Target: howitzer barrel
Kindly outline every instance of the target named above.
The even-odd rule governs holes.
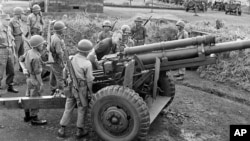
[[[202,49],[199,49],[199,47],[194,47],[184,48],[173,50],[169,50],[162,52],[158,51],[158,52],[147,53],[143,54],[139,54],[137,55],[139,59],[143,62],[144,65],[152,64],[155,62],[155,58],[157,57],[161,58],[165,58],[169,60],[170,61],[185,59],[189,59],[191,58],[198,57],[199,51],[200,50],[206,55],[209,55],[213,53],[219,53],[228,51],[239,50],[243,49],[250,48],[250,40],[246,40],[242,41],[237,41],[222,43],[220,43],[214,46],[206,46]]]
[[[188,38],[179,40],[170,41],[157,43],[145,45],[128,48],[125,48],[124,52],[128,55],[139,54],[147,52],[155,51],[160,50],[166,50],[191,46],[204,44],[205,45],[210,44],[214,44],[215,42],[215,37],[210,35],[205,35],[207,36],[200,36],[192,38]]]

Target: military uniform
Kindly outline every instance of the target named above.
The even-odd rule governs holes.
[[[99,42],[106,38],[111,38],[113,33],[112,31],[104,32],[106,31],[101,31],[98,35],[98,41],[96,42]]]
[[[29,76],[28,77],[26,81],[27,83],[27,88],[28,92],[26,92],[26,96],[29,97],[34,97],[41,96],[40,89],[40,85],[36,77],[36,75],[40,75],[42,72],[42,65],[41,54],[37,51],[33,49],[29,50],[28,51],[25,55],[24,55],[20,57],[20,61],[25,63],[25,66],[28,71]],[[37,115],[39,111],[38,109],[30,109],[30,113],[32,117],[38,116]]]
[[[40,11],[40,14],[36,14],[32,13],[29,15],[27,20],[27,24],[30,28],[30,30],[31,36],[36,35],[42,35],[43,31],[43,28],[44,22]]]
[[[63,57],[64,52],[63,51],[63,43],[62,43],[60,35],[56,34],[53,34],[51,38],[51,43],[50,50],[52,54],[54,61],[54,62],[51,66],[50,84],[52,92],[54,92],[56,89],[63,90],[64,83],[63,76],[63,70],[64,66]]]
[[[79,128],[83,128],[84,126],[84,116],[87,105],[88,105],[87,100],[87,82],[92,82],[94,79],[92,71],[92,65],[90,61],[85,57],[81,55],[77,54],[73,57],[73,58],[71,62],[75,72],[77,78],[79,83],[80,83],[79,88],[80,88],[79,93],[85,96],[85,100],[82,104],[79,98],[76,98],[75,94],[74,94],[70,97],[68,97],[66,101],[65,110],[62,118],[59,125],[66,126],[69,124],[71,117],[73,113],[73,110],[77,104],[78,117],[77,118],[77,127]]]
[[[88,133],[87,132],[84,128],[84,121],[87,108],[88,104],[88,90],[92,95],[92,86],[94,78],[92,70],[92,65],[91,63],[86,57],[93,47],[93,44],[88,40],[82,39],[78,44],[78,53],[71,58],[70,58],[73,69],[77,80],[78,80],[79,88],[79,92],[77,93],[75,89],[72,88],[73,92],[72,90],[73,95],[67,96],[65,107],[65,110],[63,114],[62,118],[60,122],[61,127],[58,131],[58,135],[61,137],[65,137],[65,128],[69,123],[71,119],[75,106],[77,105],[77,114],[78,112],[77,119],[77,127],[76,138],[80,138],[86,135]],[[66,69],[67,71],[67,66]]]
[[[23,32],[21,27],[22,23],[21,19],[13,18],[10,22],[10,26],[12,30],[12,35],[13,35],[15,39],[15,43],[16,47],[15,50],[18,57],[19,57],[24,54],[24,46],[23,35],[22,37]]]
[[[14,67],[13,52],[12,48],[14,45],[14,38],[11,33],[11,30],[9,26],[5,26],[0,24],[0,88],[1,86],[1,82],[3,78],[4,74],[5,71],[7,76],[6,80],[6,84],[10,87],[8,88],[12,87],[14,78]],[[16,92],[18,92],[17,90]]]
[[[146,30],[147,29],[143,26],[139,27],[134,26],[134,28],[133,26],[131,30],[132,36],[132,37],[134,41],[135,46],[144,45],[145,43],[146,33],[147,35]]]

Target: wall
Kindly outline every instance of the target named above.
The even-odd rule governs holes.
[[[87,12],[94,13],[103,13],[103,0],[48,0],[48,12],[82,12],[86,10]]]

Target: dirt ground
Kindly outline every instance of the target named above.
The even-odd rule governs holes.
[[[148,136],[148,141],[229,141],[229,125],[234,124],[250,124],[250,108],[242,103],[217,96],[207,92],[178,84],[176,87],[176,95],[174,100],[167,112],[158,116],[151,126]],[[0,141],[32,141],[36,140],[43,141],[51,141],[60,140],[71,141],[75,140],[74,136],[75,130],[75,125],[76,113],[74,113],[74,119],[69,127],[68,133],[68,137],[64,139],[57,138],[56,133],[59,127],[59,121],[63,113],[63,109],[40,110],[40,118],[48,119],[48,125],[39,127],[35,127],[23,122],[23,117],[24,115],[23,110],[18,109],[14,110],[0,109]],[[153,10],[155,14],[161,15],[168,14],[172,16],[192,22],[192,21],[207,20],[214,20],[217,18],[221,18],[229,24],[246,25],[250,23],[250,15],[242,15],[241,17],[230,15],[226,15],[222,12],[209,11],[208,13],[200,13],[199,16],[193,16],[194,13],[186,13],[185,11],[167,10]],[[150,14],[150,9],[135,9],[115,8],[105,7],[104,12],[109,15],[116,16],[120,16],[124,18],[129,18],[138,13]],[[21,91],[17,94],[6,93],[6,92],[0,90],[1,97],[9,97],[24,96],[25,85],[22,85],[24,78],[21,74],[17,72],[16,82],[21,85],[16,86]],[[185,81],[188,83],[196,82],[194,80],[201,81],[198,75],[192,77],[192,81],[190,81],[188,76]],[[44,95],[49,95],[49,89],[48,82],[46,82],[46,90]],[[237,94],[238,90],[232,88],[230,92]],[[82,140],[91,140],[89,137]],[[229,86],[221,87],[222,90]]]

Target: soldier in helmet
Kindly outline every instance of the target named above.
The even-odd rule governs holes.
[[[185,25],[185,23],[183,21],[179,20],[176,24],[178,30],[177,35],[177,40],[182,39],[188,38],[188,32],[184,29]],[[184,78],[185,71],[186,69],[184,68],[182,68],[177,71],[179,72],[174,75],[175,76],[177,80],[183,80]]]
[[[19,93],[17,92],[19,91],[13,88],[14,72],[13,56],[15,56],[15,47],[14,38],[11,33],[11,28],[10,30],[9,23],[10,19],[9,15],[0,15],[0,89],[2,89],[1,84],[4,74],[5,71],[7,76],[6,81],[6,85],[7,83],[8,87],[7,91],[15,93]]]
[[[84,121],[88,104],[87,101],[87,89],[89,89],[91,95],[92,93],[92,86],[94,78],[92,70],[92,66],[91,62],[87,59],[87,56],[92,49],[93,45],[89,40],[83,39],[78,44],[78,53],[71,58],[70,57],[72,64],[73,68],[79,83],[79,87],[80,89],[78,94],[81,94],[85,98],[84,101],[80,101],[79,96],[73,92],[73,95],[67,97],[66,102],[65,109],[64,113],[60,122],[61,127],[58,131],[58,136],[63,137],[65,137],[65,128],[69,123],[73,113],[73,111],[76,105],[78,109],[77,110],[78,114],[77,119],[77,128],[76,137],[79,138],[83,137],[83,136],[87,135],[87,131],[85,130],[84,129],[84,125],[85,127]]]
[[[35,35],[31,37],[29,42],[32,49],[28,50],[24,55],[19,58],[19,60],[23,70],[23,72],[27,77],[26,81],[27,83],[27,87],[26,96],[29,97],[35,97],[40,96],[44,89],[44,85],[41,76],[42,70],[43,66],[42,68],[43,63],[41,59],[41,53],[44,47],[45,40],[39,35]],[[25,114],[24,121],[26,122],[31,121],[31,124],[34,125],[44,125],[48,122],[45,120],[39,120],[38,118],[38,114],[39,110],[37,109],[25,109]]]
[[[101,41],[106,38],[112,37],[113,32],[111,30],[111,22],[109,20],[105,20],[107,21],[104,21],[102,25],[103,29],[103,31],[101,31],[98,35],[97,43]]]
[[[62,36],[64,33],[66,28],[65,24],[61,21],[56,21],[58,22],[55,22],[53,27],[54,33],[51,38],[50,52],[52,53],[52,56],[54,60],[54,62],[51,66],[50,84],[51,88],[51,95],[53,95],[58,88],[61,93],[63,90],[64,82],[63,78],[63,74],[64,62],[63,58],[64,54],[63,49]]]
[[[135,46],[142,45],[146,44],[145,43],[145,41],[147,34],[146,28],[142,25],[143,21],[141,17],[137,17],[135,20],[135,24],[137,24],[133,27],[132,27],[131,31],[132,35],[132,39],[134,40]]]
[[[131,28],[127,25],[123,25],[121,26],[122,36],[122,45],[125,47],[133,47],[134,45],[134,41],[130,38],[131,34]]]
[[[29,27],[29,33],[31,36],[34,35],[42,35],[43,33],[43,29],[44,23],[42,15],[40,6],[36,4],[34,6],[33,4],[32,11],[32,12],[28,17],[27,23]]]
[[[15,40],[15,44],[16,46],[15,51],[16,55],[18,58],[22,55],[24,54],[24,42],[23,37],[22,24],[23,26],[22,21],[22,17],[24,13],[24,10],[20,7],[15,7],[14,10],[14,18],[10,21],[10,25],[12,32],[13,37],[14,35]],[[19,70],[21,71],[21,66]]]
[[[87,58],[91,61],[94,69],[101,69],[101,68],[98,62],[99,61],[106,55],[111,54],[113,54],[117,52],[123,51],[123,47],[121,46],[122,42],[122,31],[118,30],[114,32],[111,38],[107,38],[101,41],[97,44],[94,47],[94,48],[89,54]]]

